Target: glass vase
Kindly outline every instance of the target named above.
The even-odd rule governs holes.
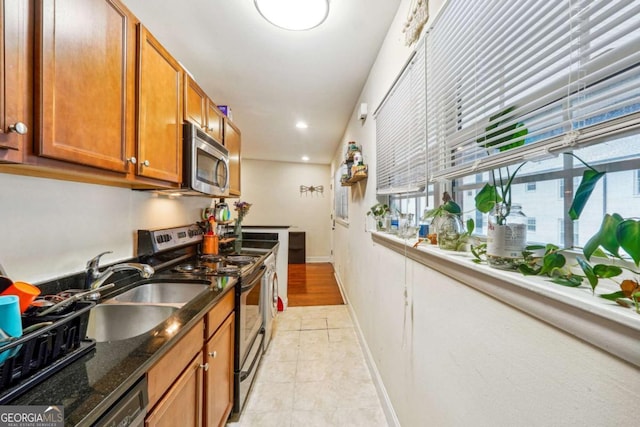
[[[516,269],[524,260],[523,252],[526,248],[527,244],[527,217],[522,211],[521,205],[516,204],[512,204],[510,208],[504,204],[496,204],[493,211],[489,216],[489,221],[487,235],[487,246],[486,253],[488,264],[493,267],[504,269]]]
[[[459,215],[448,213],[435,218],[433,222],[437,223],[435,227],[437,231],[437,242],[440,249],[457,251],[464,249],[466,241],[463,237],[465,233],[463,222]]]

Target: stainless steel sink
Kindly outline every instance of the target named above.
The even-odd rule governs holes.
[[[161,306],[155,305],[131,304],[100,304],[91,309],[89,317],[87,332],[87,336],[94,339],[98,342],[113,341],[121,340],[134,337],[148,332],[171,316],[174,312],[178,310],[178,307],[166,305]]]
[[[119,302],[145,304],[153,304],[164,303],[169,304],[184,305],[206,289],[209,288],[209,284],[197,283],[173,282],[154,282],[141,285],[127,291],[109,300],[109,302]]]

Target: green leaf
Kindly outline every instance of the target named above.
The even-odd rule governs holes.
[[[576,190],[572,204],[569,210],[569,215],[573,221],[578,219],[591,195],[597,183],[605,174],[605,172],[599,172],[593,169],[588,169],[584,171],[582,180],[577,190]]]
[[[500,202],[503,199],[498,195],[496,187],[487,183],[482,189],[475,197],[475,201],[476,207],[480,212],[484,213],[488,213],[494,208],[495,204]]]
[[[529,251],[532,251],[546,249],[546,246],[542,245],[527,245],[525,249]]]
[[[617,226],[624,220],[619,214],[614,214],[612,215],[606,214],[601,224],[599,231],[588,241],[583,250],[583,253],[588,261],[598,247],[602,246],[605,249],[617,257],[619,257],[618,251],[620,247],[616,235]]]
[[[498,129],[502,125],[513,119],[513,117],[509,117],[502,120],[498,121],[501,117],[506,116],[510,113],[515,110],[516,106],[511,106],[491,116],[489,120],[491,124],[485,128],[486,136],[481,138],[477,139],[477,143],[482,144],[483,148],[488,148],[505,143],[511,140],[518,140],[498,148],[502,152],[525,144],[524,138],[528,133],[527,128],[524,128],[524,124],[517,122],[505,127]],[[485,141],[495,138],[498,138],[489,142]]]
[[[545,255],[543,258],[543,265],[540,274],[545,274],[550,272],[554,269],[563,267],[566,263],[566,258],[561,254],[555,252]]]
[[[466,221],[467,235],[471,235],[475,229],[475,221],[471,218],[470,218]]]
[[[462,211],[460,207],[457,203],[452,200],[449,200],[441,206],[443,210],[452,214],[460,214]]]
[[[521,264],[517,266],[520,273],[526,276],[531,275],[538,275],[540,271],[540,269],[535,269],[530,266],[526,264]]]
[[[577,287],[581,285],[583,280],[581,277],[577,276],[572,276],[570,277],[558,277],[551,280],[551,282],[564,286],[571,287]]]
[[[596,276],[602,278],[610,278],[615,277],[623,273],[621,267],[610,265],[602,264],[598,264],[593,267],[593,271]]]
[[[609,257],[606,252],[599,247],[598,247],[592,255],[593,258],[593,256],[601,258],[609,258]]]
[[[626,296],[623,291],[620,291],[616,292],[608,294],[604,294],[598,295],[602,298],[609,300],[614,301],[619,298],[626,298]]]
[[[597,286],[599,281],[598,276],[594,271],[592,267],[586,261],[579,257],[577,257],[577,261],[588,280],[593,292]]]
[[[634,261],[636,266],[639,266],[640,262],[640,221],[636,221],[631,219],[627,219],[618,224],[616,231],[616,236],[617,240],[624,251],[631,256]]]

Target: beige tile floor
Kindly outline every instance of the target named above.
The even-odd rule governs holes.
[[[239,422],[227,424],[234,427],[276,427],[323,427],[340,426],[387,427],[387,423],[357,339],[347,306],[335,306],[292,307],[279,314],[272,342],[262,361],[245,409]]]

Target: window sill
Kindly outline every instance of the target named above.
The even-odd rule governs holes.
[[[524,276],[518,273],[500,270],[481,264],[473,263],[471,254],[446,251],[429,245],[412,248],[415,240],[407,241],[385,233],[371,231],[372,241],[408,257],[413,260],[497,299],[585,341],[640,368],[640,316],[635,310],[622,307],[592,294],[589,288],[567,288],[549,282],[540,277]]]
[[[340,218],[336,218],[335,220],[336,224],[338,224],[346,228],[350,227],[349,226],[349,222],[347,220]]]

